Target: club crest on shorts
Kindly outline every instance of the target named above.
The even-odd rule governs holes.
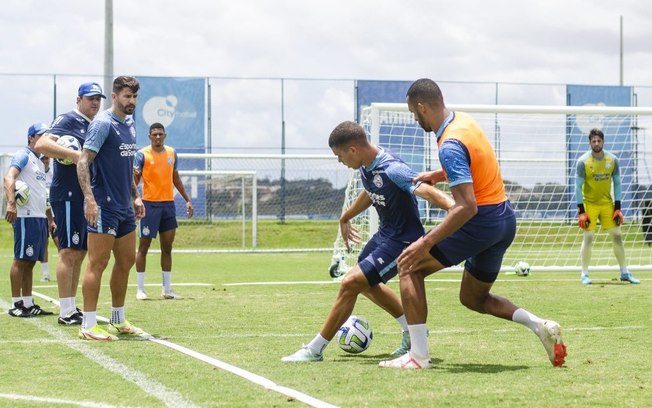
[[[34,250],[32,245],[28,245],[25,252],[27,256],[32,257],[34,253]]]
[[[80,236],[78,232],[76,231],[75,231],[72,236],[71,239],[73,244],[78,245],[80,241]]]
[[[373,183],[377,188],[381,188],[383,186],[383,182],[382,177],[378,174],[376,175],[375,175],[373,179]]]
[[[142,231],[142,235],[145,236],[149,236],[150,234],[150,230],[148,226],[144,226],[146,227],[143,227]]]

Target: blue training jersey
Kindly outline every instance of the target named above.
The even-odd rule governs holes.
[[[84,198],[79,183],[75,164],[65,165],[61,164],[54,159],[52,164],[54,173],[50,190],[50,202],[69,201],[83,202]],[[48,132],[55,136],[62,136],[69,135],[75,137],[79,142],[82,147],[84,144],[88,127],[91,120],[76,109],[75,110],[59,115],[53,122]]]
[[[419,216],[417,202],[413,192],[421,183],[413,184],[411,180],[418,175],[396,155],[381,148],[380,151],[370,166],[360,168],[361,178],[364,188],[371,199],[379,217],[379,233],[388,238],[403,242],[412,242],[421,237],[425,232]]]
[[[133,163],[136,150],[136,137],[135,126],[132,118],[128,117],[123,121],[109,110],[99,112],[89,126],[86,139],[83,148],[97,153],[91,167],[91,185],[96,202],[101,207],[110,208],[119,210],[128,208],[133,205],[132,189],[133,177]]]

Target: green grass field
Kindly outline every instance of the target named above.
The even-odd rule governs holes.
[[[174,258],[173,284],[187,299],[176,301],[135,301],[135,286],[130,286],[126,305],[128,318],[153,336],[202,354],[209,362],[202,361],[153,341],[132,338],[106,344],[80,341],[76,329],[57,325],[55,316],[26,319],[11,318],[5,313],[10,301],[8,276],[0,281],[0,328],[0,407],[76,406],[131,407],[189,406],[212,407],[306,406],[299,397],[288,396],[293,390],[313,398],[311,406],[427,406],[630,407],[649,406],[652,399],[649,340],[652,336],[651,271],[638,272],[643,284],[637,286],[616,282],[614,272],[593,272],[594,285],[587,287],[580,285],[577,273],[537,272],[526,278],[502,274],[494,290],[542,317],[553,318],[562,324],[569,354],[565,368],[553,369],[537,337],[518,324],[470,312],[458,303],[459,273],[437,273],[427,285],[431,353],[435,363],[433,369],[407,372],[376,367],[400,342],[400,329],[391,317],[361,297],[354,312],[369,319],[375,334],[370,349],[359,355],[348,355],[332,343],[326,350],[324,362],[305,364],[281,363],[280,358],[297,350],[316,334],[339,289],[327,275],[329,253],[259,254],[176,254]],[[151,254],[148,261],[148,292],[155,297],[159,292],[158,254]],[[0,264],[8,271],[11,255],[6,226],[0,227]],[[109,286],[103,286],[97,314],[108,316],[110,309]],[[34,292],[57,299],[56,284],[35,284]],[[37,303],[54,312],[57,307],[36,296]],[[313,231],[303,238],[314,242],[333,238],[312,238]],[[246,371],[241,376],[234,374],[235,367]],[[36,282],[41,270],[35,266]],[[52,270],[57,256],[51,256]],[[389,285],[398,292],[397,282]]]

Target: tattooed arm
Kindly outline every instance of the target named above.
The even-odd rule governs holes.
[[[134,200],[134,208],[136,219],[142,219],[145,215],[145,210],[144,205],[138,191],[136,182],[134,178],[132,178],[132,184],[131,188],[132,196]]]
[[[90,165],[95,158],[97,153],[86,148],[82,150],[81,156],[77,164],[77,173],[80,186],[84,196],[84,214],[86,219],[89,224],[95,227],[97,225],[98,213],[97,205],[91,188],[90,175]]]

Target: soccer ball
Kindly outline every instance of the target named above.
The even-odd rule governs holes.
[[[30,192],[30,188],[26,183],[21,180],[15,180],[15,194],[16,204],[19,206],[23,206],[28,203]]]
[[[367,320],[361,317],[354,316],[352,315],[340,328],[337,332],[335,338],[337,343],[341,349],[349,353],[357,354],[366,350],[371,344],[373,337],[373,332]]]
[[[59,145],[69,149],[79,151],[81,150],[81,146],[79,142],[75,137],[69,135],[65,135],[58,138],[57,142]],[[66,159],[58,159],[57,157],[56,161],[63,165],[69,165],[73,164],[73,161]]]
[[[516,275],[521,276],[528,276],[530,272],[530,266],[527,262],[523,261],[520,261],[516,263],[515,267],[515,271]]]

